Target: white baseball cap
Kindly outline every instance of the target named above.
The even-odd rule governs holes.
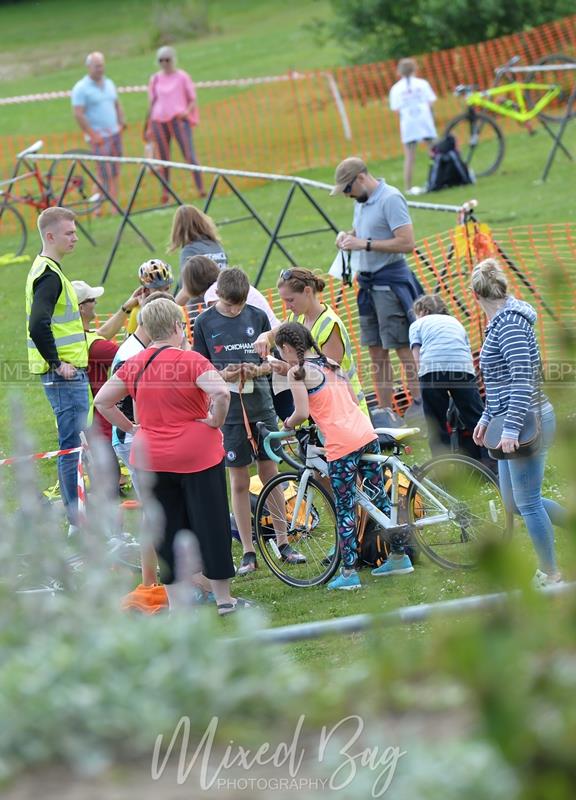
[[[98,298],[102,296],[104,292],[104,287],[92,287],[84,281],[75,280],[71,282],[75,290],[78,300],[79,305],[89,299]]]

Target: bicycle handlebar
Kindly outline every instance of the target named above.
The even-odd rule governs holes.
[[[503,65],[499,67],[494,70],[496,78],[497,78],[504,74],[513,66],[521,61],[521,56],[516,55],[511,58]]]
[[[281,455],[273,448],[272,442],[276,442],[280,443],[281,440],[288,439],[294,435],[294,431],[290,430],[274,431],[270,431],[266,426],[264,422],[257,422],[256,427],[258,432],[263,439],[263,446],[266,453],[271,459],[277,463],[284,461],[289,465],[300,471],[304,468],[303,464],[290,456],[285,450],[280,447]]]

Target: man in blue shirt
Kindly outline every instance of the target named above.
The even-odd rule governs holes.
[[[99,52],[94,52],[87,55],[86,62],[88,74],[74,85],[72,92],[72,104],[75,118],[89,143],[94,154],[104,156],[122,156],[122,132],[125,127],[124,112],[119,102],[114,82],[105,76],[105,62],[103,54]],[[116,199],[118,194],[119,163],[99,163],[98,170],[103,184],[112,198]]]
[[[392,411],[394,375],[389,355],[390,348],[395,350],[402,365],[407,385],[413,401],[413,415],[422,415],[421,396],[414,361],[409,344],[408,327],[414,319],[412,308],[414,300],[423,293],[423,289],[407,264],[405,257],[415,246],[413,228],[406,201],[400,191],[370,174],[365,163],[360,158],[350,157],[341,162],[336,169],[335,186],[331,194],[342,194],[355,200],[353,231],[340,233],[335,241],[338,248],[348,251],[357,251],[357,277],[359,285],[358,302],[360,318],[361,344],[368,346],[375,376],[374,384],[379,407]]]

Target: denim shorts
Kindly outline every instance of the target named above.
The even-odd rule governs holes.
[[[366,315],[360,315],[359,319],[360,323],[361,341],[362,346],[379,346],[385,349],[395,349],[409,346],[409,324],[405,311],[393,290],[389,287],[382,286],[371,290],[371,295],[374,307],[373,312]]]

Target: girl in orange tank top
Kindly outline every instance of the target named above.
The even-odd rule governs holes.
[[[331,484],[335,502],[340,548],[343,566],[341,573],[327,585],[329,589],[354,589],[360,587],[360,579],[356,570],[357,556],[355,489],[358,473],[374,500],[375,505],[387,515],[390,510],[390,503],[384,488],[381,465],[360,460],[363,453],[380,454],[378,438],[371,422],[361,410],[356,397],[347,379],[335,362],[331,362],[321,353],[309,330],[299,323],[291,322],[282,326],[276,333],[276,345],[290,366],[288,378],[294,401],[295,410],[284,422],[285,428],[292,428],[312,417],[324,439]],[[409,562],[402,543],[392,541],[392,556]]]

